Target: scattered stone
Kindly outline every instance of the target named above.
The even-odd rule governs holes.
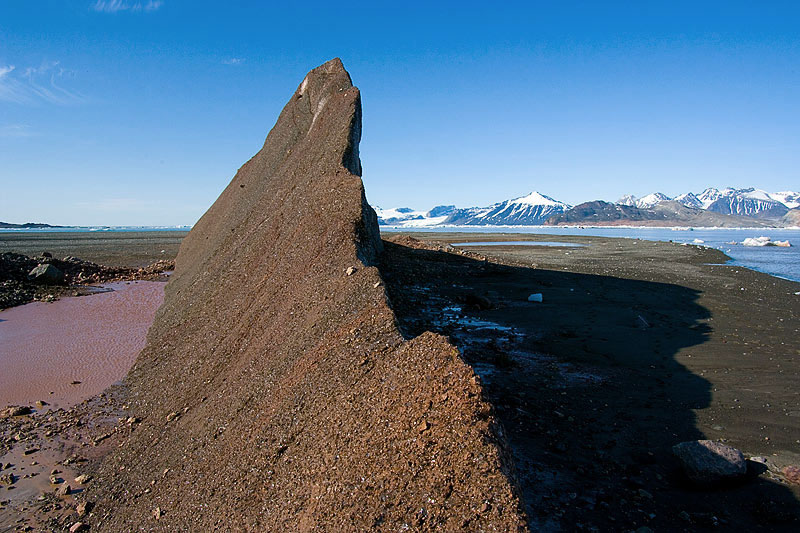
[[[41,409],[49,405],[49,403],[45,401],[41,400],[37,400],[35,404],[37,408],[37,409]]]
[[[178,418],[179,417],[179,413],[173,411],[167,415],[166,420],[169,422],[174,420]]]
[[[71,494],[72,490],[69,484],[65,482],[63,482],[56,491],[56,495],[60,497],[63,497]]]
[[[782,472],[787,482],[792,483],[790,484],[800,485],[800,466],[791,465],[784,468]]]
[[[89,482],[92,478],[92,476],[88,474],[83,474],[74,478],[75,482],[81,485],[84,485]]]
[[[53,485],[57,485],[62,484],[64,480],[56,475],[51,475],[49,478],[49,482]]]
[[[76,505],[76,512],[79,517],[81,517],[85,516],[87,512],[91,511],[92,504],[89,502],[81,502]]]
[[[37,266],[28,273],[28,279],[36,283],[45,284],[61,284],[64,280],[64,273],[59,269],[50,263],[44,263]]]
[[[88,529],[88,525],[82,522],[77,522],[73,524],[72,525],[69,530],[70,533],[76,533],[89,530]]]
[[[10,473],[8,473],[1,476],[0,477],[0,485],[5,485],[7,486],[12,485],[16,482],[17,478],[14,474]]]
[[[688,478],[695,483],[702,485],[709,485],[737,479],[742,477],[747,473],[746,461],[742,452],[730,446],[718,442],[707,440],[682,442],[673,447],[673,452],[680,462]]]
[[[430,424],[425,420],[424,420],[417,426],[417,430],[421,433],[426,431],[430,428]]]
[[[347,276],[350,276],[355,273],[357,269],[356,268],[351,266],[352,267],[348,267],[345,272]]]
[[[27,406],[8,406],[0,412],[0,419],[9,418],[11,417],[28,415],[32,413],[32,409]]]
[[[156,507],[153,511],[152,513],[154,518],[157,520],[158,520],[163,516],[163,512],[160,507]]]

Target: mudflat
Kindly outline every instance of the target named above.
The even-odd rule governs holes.
[[[504,429],[529,522],[532,527],[611,530],[647,526],[657,530],[690,530],[717,525],[736,530],[792,530],[797,524],[799,490],[780,475],[785,466],[800,464],[800,397],[795,390],[800,368],[800,284],[725,264],[726,257],[717,250],[667,243],[596,237],[558,236],[558,241],[585,245],[580,247],[497,246],[453,248],[448,243],[484,241],[554,241],[551,235],[453,233],[386,234],[380,271],[404,336],[411,338],[429,329],[448,336],[481,378],[485,397]],[[179,244],[180,233],[148,234],[141,238],[119,233],[59,235],[59,249],[37,234],[16,234],[12,243],[2,235],[3,251],[63,253],[101,262],[103,254],[126,266],[151,262],[150,254]],[[751,477],[739,484],[715,489],[696,489],[683,478],[670,447],[682,441],[702,438],[722,440],[750,456]],[[68,506],[51,513],[68,523]],[[92,453],[70,446],[69,451],[94,459]],[[528,302],[529,295],[542,294],[542,302]],[[29,444],[45,447],[32,432]]]
[[[481,241],[553,241],[548,235],[414,233],[389,235],[381,269],[404,333],[412,337],[427,328],[448,336],[483,379],[484,389],[507,433],[531,525],[609,529],[645,526],[675,530],[717,525],[737,530],[795,528],[798,515],[798,488],[785,482],[780,473],[786,466],[800,464],[800,397],[796,388],[800,367],[800,284],[723,263],[727,258],[718,250],[670,243],[596,237],[559,236],[557,240],[585,246],[473,246],[455,250],[447,244]],[[670,450],[675,443],[702,438],[725,441],[751,457],[751,480],[722,489],[698,490],[686,482]],[[530,294],[541,294],[542,302],[528,302]]]
[[[73,256],[85,260],[111,267],[141,268],[160,260],[173,260],[177,254],[180,243],[189,231],[152,231],[130,232],[98,232],[0,232],[0,253],[13,252],[35,257],[47,252],[58,258]]]

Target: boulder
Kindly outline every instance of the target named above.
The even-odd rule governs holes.
[[[27,406],[8,406],[0,411],[0,418],[9,418],[11,417],[28,415],[32,413],[32,409]]]
[[[707,440],[698,440],[679,443],[673,447],[673,452],[680,462],[688,478],[693,482],[700,485],[713,485],[738,479],[744,477],[747,472],[746,460],[742,452],[730,446],[718,442]]]
[[[43,263],[31,270],[28,275],[28,279],[40,284],[61,284],[64,280],[64,274],[60,269],[49,263]]]

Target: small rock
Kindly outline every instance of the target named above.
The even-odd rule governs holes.
[[[430,424],[425,420],[424,420],[417,426],[417,430],[421,433],[426,431],[430,428]]]
[[[72,490],[69,484],[65,482],[65,483],[61,484],[57,490],[56,495],[61,497],[66,496],[71,494]]]
[[[49,404],[48,402],[41,400],[40,400],[35,403],[37,409],[41,409]]]
[[[81,485],[84,485],[89,482],[92,478],[92,476],[88,474],[83,474],[74,478],[75,482]]]
[[[790,484],[800,485],[800,467],[792,465],[784,468],[782,472],[787,482],[792,483]]]
[[[70,533],[76,533],[88,530],[88,525],[82,522],[77,522],[73,524],[72,525],[69,530]]]
[[[743,477],[747,471],[746,462],[742,452],[730,446],[709,440],[681,442],[673,447],[673,452],[680,462],[688,478],[696,484],[707,485],[728,481]]]
[[[92,510],[93,505],[92,502],[81,502],[75,506],[75,512],[78,513],[78,516],[83,516],[87,513]]]
[[[169,422],[178,418],[179,417],[179,413],[173,411],[167,415],[166,420]]]
[[[345,272],[347,276],[350,276],[355,273],[357,269],[356,268],[351,266],[352,267],[348,267]]]
[[[1,476],[0,477],[0,485],[12,485],[16,482],[17,478],[14,474],[10,473],[8,473]]]
[[[153,510],[152,514],[155,519],[158,520],[163,516],[163,511],[159,508],[161,507],[157,507]]]
[[[53,485],[58,485],[62,483],[63,483],[63,479],[62,479],[56,475],[51,475],[49,478],[49,482]]]
[[[31,270],[28,274],[28,279],[40,284],[58,284],[64,282],[64,274],[60,269],[49,263],[43,263]]]
[[[27,406],[8,406],[0,412],[0,418],[9,418],[11,417],[28,415],[32,413],[32,409]]]

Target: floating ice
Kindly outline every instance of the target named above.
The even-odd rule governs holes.
[[[751,238],[745,238],[741,245],[748,246],[758,247],[771,246],[786,247],[790,247],[791,245],[788,240],[784,241],[772,241],[770,237],[764,236],[759,237]]]

